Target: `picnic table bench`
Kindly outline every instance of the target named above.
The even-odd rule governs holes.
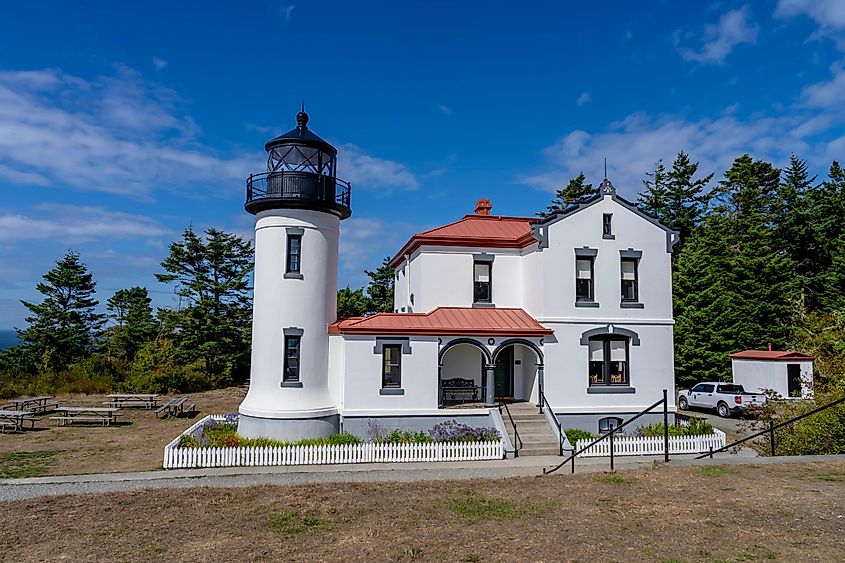
[[[63,414],[60,416],[51,416],[50,419],[55,420],[58,426],[62,426],[71,424],[75,422],[82,422],[99,423],[104,426],[109,426],[116,421],[120,409],[116,408],[92,407],[60,406],[56,410]]]
[[[32,417],[32,413],[28,411],[16,410],[0,410],[0,429],[4,432],[9,429],[14,432],[23,429],[25,424],[29,424],[30,429],[34,429],[35,425],[39,420],[38,418]]]
[[[163,413],[164,415],[162,418],[174,417],[191,415],[196,412],[196,404],[187,404],[187,398],[174,398],[164,404],[156,410],[156,417]]]
[[[141,407],[149,409],[157,407],[160,395],[158,394],[110,394],[106,396],[108,400],[101,403],[114,408],[127,407]]]
[[[58,402],[50,402],[53,396],[35,396],[33,397],[23,397],[9,400],[11,404],[9,410],[26,411],[33,413],[41,413],[53,411],[58,404]]]

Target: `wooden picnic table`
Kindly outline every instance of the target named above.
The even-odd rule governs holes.
[[[63,415],[50,417],[50,419],[55,420],[59,426],[70,424],[75,421],[84,422],[99,422],[104,426],[108,426],[115,422],[120,410],[119,408],[96,407],[59,406],[55,409]]]
[[[33,412],[46,412],[53,409],[59,403],[49,403],[53,396],[35,396],[33,397],[23,397],[9,400],[13,406],[13,410]]]
[[[39,419],[32,417],[32,413],[29,411],[17,410],[0,410],[0,430],[5,431],[6,428],[10,428],[14,431],[22,430],[24,423],[29,423],[31,428],[33,428]]]
[[[151,409],[158,406],[160,394],[130,393],[113,394],[105,395],[109,400],[102,403],[114,407],[128,407],[137,406]]]
[[[156,414],[157,418],[161,414],[165,415],[161,418],[176,417],[194,414],[196,411],[196,404],[190,404],[186,406],[187,398],[178,397],[172,399],[164,404],[156,410]]]

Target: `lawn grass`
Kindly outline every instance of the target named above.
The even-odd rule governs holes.
[[[334,523],[329,520],[320,518],[313,515],[302,515],[295,511],[282,511],[269,514],[267,518],[267,526],[270,530],[287,535],[298,534],[304,532],[316,532],[329,531],[334,528]]]
[[[602,474],[596,477],[597,482],[612,484],[617,485],[630,483],[629,480],[617,474],[613,473],[605,473],[607,474]]]
[[[495,498],[486,497],[475,492],[465,491],[464,493],[451,499],[449,503],[450,510],[461,517],[476,520],[511,520],[542,512],[551,508],[549,505],[540,505],[529,502],[516,502]]]
[[[54,465],[58,455],[62,453],[62,450],[44,450],[46,451],[26,452],[13,452],[0,454],[0,478],[20,478],[44,476],[50,472]]]
[[[708,477],[720,477],[730,475],[736,472],[731,468],[723,466],[711,465],[705,465],[696,467],[696,472],[700,475]]]
[[[818,476],[819,479],[825,481],[841,482],[845,482],[845,473],[826,473]]]

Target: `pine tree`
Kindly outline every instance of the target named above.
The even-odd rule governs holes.
[[[557,212],[565,209],[570,205],[583,199],[599,194],[598,189],[591,184],[586,182],[585,174],[581,173],[575,178],[571,179],[565,188],[557,190],[555,195],[551,203],[544,212],[536,213],[541,217],[547,217]]]
[[[394,309],[394,295],[395,273],[393,268],[389,266],[390,257],[386,257],[376,271],[364,271],[371,279],[367,287],[367,295],[370,301],[369,312],[392,312]]]
[[[759,214],[765,222],[769,223],[774,219],[776,196],[780,182],[780,171],[770,163],[753,159],[750,155],[746,154],[735,159],[730,169],[726,171],[725,178],[718,184],[717,193],[721,206],[724,210],[733,213],[741,223],[747,220],[756,221]]]
[[[142,287],[134,287],[118,290],[107,302],[107,308],[115,324],[108,330],[109,351],[119,358],[129,361],[134,360],[137,351],[156,336],[158,325],[153,316],[150,297],[146,288]]]
[[[352,317],[363,316],[370,311],[372,304],[365,294],[363,289],[352,290],[348,287],[338,290],[337,297],[337,319],[343,319]]]
[[[103,316],[95,311],[99,303],[94,297],[96,285],[90,272],[80,260],[77,252],[69,251],[50,271],[43,275],[44,282],[38,283],[35,289],[45,297],[40,303],[21,302],[32,314],[25,319],[29,325],[26,329],[18,331],[18,337],[26,356],[36,363],[39,369],[61,370],[94,351],[96,338],[104,322]]]
[[[807,195],[806,212],[807,221],[811,226],[811,243],[805,251],[809,264],[806,268],[807,294],[807,306],[812,311],[817,309],[823,311],[845,310],[845,265],[843,261],[845,257],[845,218],[845,173],[838,162],[834,161],[829,169],[828,178],[816,189],[809,191]]]
[[[667,221],[669,214],[668,204],[667,171],[661,159],[657,161],[654,172],[646,173],[646,179],[643,179],[644,191],[638,194],[638,207],[645,212],[668,225]]]
[[[251,317],[252,311],[249,278],[253,268],[251,244],[236,235],[212,228],[206,230],[204,240],[189,227],[184,232],[181,240],[171,243],[169,255],[161,264],[166,273],[155,274],[159,282],[175,284],[175,294],[180,297],[180,309],[161,311],[166,327],[170,330],[180,356],[186,364],[202,358],[211,385],[225,385],[245,376],[249,360]]]

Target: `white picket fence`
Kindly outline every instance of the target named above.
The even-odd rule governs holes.
[[[189,468],[328,464],[458,461],[491,460],[504,458],[503,442],[482,442],[387,444],[368,443],[349,445],[270,447],[198,448],[183,448],[178,446],[180,436],[164,447],[164,469]],[[186,435],[195,433],[204,422],[210,419],[223,420],[220,416],[210,415],[194,424],[181,435]]]
[[[725,433],[718,429],[714,429],[713,434],[694,436],[669,437],[669,454],[681,454],[704,453],[709,451],[711,447],[715,450],[726,445],[726,438]],[[614,439],[614,456],[650,455],[660,455],[664,453],[664,437],[620,436],[616,435]],[[587,457],[605,457],[610,455],[610,439],[605,439],[579,455]],[[577,441],[576,450],[583,448],[593,440],[583,439]]]

